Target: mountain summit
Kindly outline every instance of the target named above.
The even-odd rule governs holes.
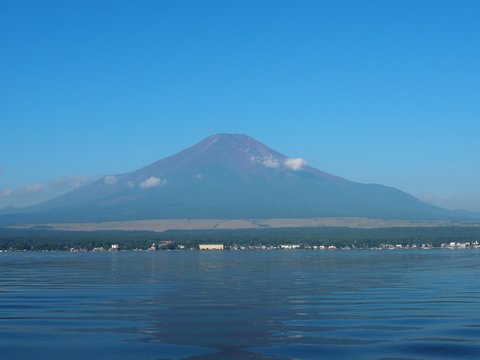
[[[25,208],[13,215],[2,217],[1,222],[26,222],[30,223],[104,221],[145,219],[204,218],[222,218],[229,219],[335,217],[370,217],[392,219],[446,219],[455,217],[455,213],[423,202],[397,189],[375,184],[359,184],[321,171],[309,166],[303,158],[290,158],[243,134],[218,134],[209,137],[191,147],[176,154],[129,173],[117,175],[110,175],[41,204]]]

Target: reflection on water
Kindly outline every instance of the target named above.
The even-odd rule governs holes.
[[[90,253],[0,253],[0,349],[3,359],[185,359],[395,359],[480,358],[480,251],[417,250],[413,251],[357,251],[317,252],[309,251]]]

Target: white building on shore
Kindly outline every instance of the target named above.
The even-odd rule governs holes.
[[[199,244],[199,249],[202,250],[224,250],[224,245],[222,244]]]

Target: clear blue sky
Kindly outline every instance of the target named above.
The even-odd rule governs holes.
[[[41,1],[1,0],[0,8],[0,206],[24,205],[45,199],[101,175],[127,172],[174,153],[214,133],[223,132],[246,133],[287,155],[305,158],[309,164],[328,172],[360,182],[390,185],[441,206],[480,210],[480,1],[225,1]]]

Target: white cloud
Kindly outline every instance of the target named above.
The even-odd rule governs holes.
[[[145,180],[140,183],[140,187],[145,189],[148,188],[156,187],[159,186],[164,185],[168,182],[164,179],[163,179],[156,177],[153,176]]]
[[[7,189],[3,189],[5,190],[0,191],[0,197],[9,197],[13,195],[13,189],[9,188]]]
[[[286,167],[294,171],[296,171],[300,170],[306,165],[306,161],[304,159],[300,158],[289,158],[284,161],[285,168]]]
[[[42,184],[33,184],[25,186],[24,190],[26,193],[33,194],[38,193],[44,190],[45,188],[46,187]]]
[[[115,176],[105,176],[104,179],[105,184],[112,186],[117,184],[118,180],[119,179]]]
[[[133,188],[135,184],[134,183],[133,181],[129,181],[128,180],[127,185],[129,188]]]
[[[278,168],[280,165],[279,159],[275,158],[274,157],[270,155],[262,157],[258,157],[254,155],[250,156],[250,161],[253,163],[259,164],[264,166],[268,168]]]
[[[50,181],[51,186],[56,190],[64,190],[74,188],[78,188],[84,185],[90,181],[90,178],[86,176],[66,176],[58,178],[57,178]]]
[[[0,190],[0,198],[2,201],[2,205],[13,206],[21,207],[22,206],[26,206],[41,202],[52,198],[66,192],[82,186],[89,182],[91,179],[86,176],[65,176],[50,180],[48,183],[35,183],[15,188],[7,188]]]
[[[78,188],[84,185],[88,182],[89,182],[90,178],[86,176],[75,176],[73,179],[74,187],[77,188]]]
[[[271,158],[265,158],[262,162],[262,163],[265,167],[272,168],[278,168],[279,164],[278,160],[270,157]]]

